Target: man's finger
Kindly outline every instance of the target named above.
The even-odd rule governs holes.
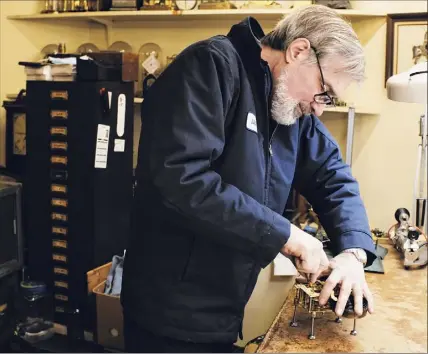
[[[310,259],[302,258],[304,259],[297,259],[296,262],[296,266],[297,270],[308,274],[317,272],[319,268],[319,259],[314,258]]]
[[[319,269],[317,272],[310,275],[310,281],[311,283],[315,283],[320,275],[321,275],[322,271],[322,269]]]
[[[345,307],[345,306],[348,300],[352,290],[352,284],[351,282],[343,281],[340,288],[340,295],[339,293],[338,301],[336,305],[335,312],[338,317],[342,317]]]
[[[366,299],[368,303],[368,312],[371,314],[375,313],[374,312],[374,301],[373,296],[366,282],[365,285],[363,287],[363,294]]]
[[[358,283],[358,285],[355,285],[352,289],[352,291],[354,299],[354,310],[355,314],[359,317],[363,314],[363,292],[361,287]]]
[[[341,273],[337,270],[333,270],[333,271],[330,275],[325,282],[325,283],[319,297],[319,304],[322,305],[322,306],[326,304],[332,292],[336,286],[341,280]]]
[[[324,250],[321,250],[321,257],[320,264],[320,268],[323,268],[325,270],[329,268],[330,266],[330,262]]]
[[[324,276],[328,274],[329,274],[330,268],[328,264],[326,265],[322,263],[320,263],[320,266],[317,272],[311,275],[311,282],[313,283],[317,281],[317,280],[320,276]],[[322,260],[321,262],[323,262]]]

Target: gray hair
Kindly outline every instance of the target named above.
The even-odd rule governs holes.
[[[312,5],[310,6],[297,8],[280,20],[272,32],[267,35],[262,39],[261,43],[275,49],[282,50],[286,50],[293,41],[299,38],[306,38],[310,42],[313,49],[317,52],[322,66],[326,66],[330,59],[335,58],[341,60],[341,64],[340,71],[349,74],[352,79],[357,82],[362,82],[364,79],[365,65],[364,52],[361,44],[355,32],[350,24],[334,10],[322,5]],[[311,55],[307,62],[312,63],[316,63],[316,59],[315,55]]]

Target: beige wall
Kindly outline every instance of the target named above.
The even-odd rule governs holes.
[[[367,57],[367,80],[361,88],[350,90],[348,98],[358,104],[378,110],[380,115],[356,115],[353,170],[360,183],[362,195],[367,207],[371,226],[385,229],[394,222],[393,215],[396,208],[401,207],[412,208],[412,191],[416,160],[416,151],[419,140],[418,133],[418,118],[425,108],[420,105],[412,105],[387,101],[384,85],[386,24],[384,19],[357,21],[354,25],[364,45]],[[63,22],[56,24],[9,21],[5,17],[13,14],[34,13],[40,5],[33,1],[0,1],[1,24],[0,98],[2,102],[6,93],[16,93],[25,86],[23,68],[17,65],[18,61],[35,59],[44,45],[51,43],[66,42],[68,50],[74,50],[81,44],[88,41],[94,42],[102,49],[106,48],[106,40],[102,26],[96,24],[79,26],[70,22]],[[136,53],[144,43],[151,42],[159,44],[163,50],[164,57],[178,52],[192,42],[219,33],[226,33],[232,22],[223,19],[217,21],[193,22],[172,25],[167,23],[131,24],[115,24],[111,41],[121,40],[126,41],[132,45]],[[255,291],[247,307],[244,334],[246,341],[264,332],[270,324],[281,305],[292,283],[292,278],[272,279],[270,266],[262,272]],[[391,12],[419,12],[426,11],[426,1],[352,1],[354,8]],[[326,113],[322,118],[345,152],[346,126],[346,114]],[[3,135],[4,109],[0,115],[0,165],[4,160],[4,140]],[[274,22],[261,22],[266,32],[273,26]]]

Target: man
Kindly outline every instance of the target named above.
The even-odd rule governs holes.
[[[295,258],[299,270],[315,278],[329,266],[327,258],[318,240],[294,226],[282,216],[290,190],[294,188],[307,198],[317,212],[337,255],[330,264],[332,270],[319,300],[325,304],[334,286],[342,284],[336,312],[340,315],[351,292],[354,296],[357,315],[362,313],[362,297],[366,297],[373,313],[373,301],[364,276],[364,264],[370,265],[375,257],[367,218],[357,183],[342,160],[338,146],[318,118],[325,107],[353,81],[360,81],[364,74],[363,50],[353,30],[332,10],[323,6],[311,6],[294,12],[278,23],[273,32],[266,36],[255,19],[248,18],[233,27],[227,36],[217,36],[194,44],[184,50],[151,87],[142,107],[143,122],[140,142],[132,233],[125,262],[122,299],[124,309],[126,350],[136,352],[230,352],[237,336],[241,336],[244,309],[255,286],[260,270],[270,264],[279,252]]]

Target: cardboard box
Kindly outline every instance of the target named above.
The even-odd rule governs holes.
[[[92,294],[95,287],[96,287],[100,284],[106,280],[111,268],[112,262],[110,262],[91,270],[87,272],[87,284],[88,294]]]
[[[97,342],[106,348],[110,348],[123,351],[124,349],[123,320],[122,307],[120,301],[120,297],[104,294],[105,284],[105,279],[92,290],[96,297],[97,325]]]

